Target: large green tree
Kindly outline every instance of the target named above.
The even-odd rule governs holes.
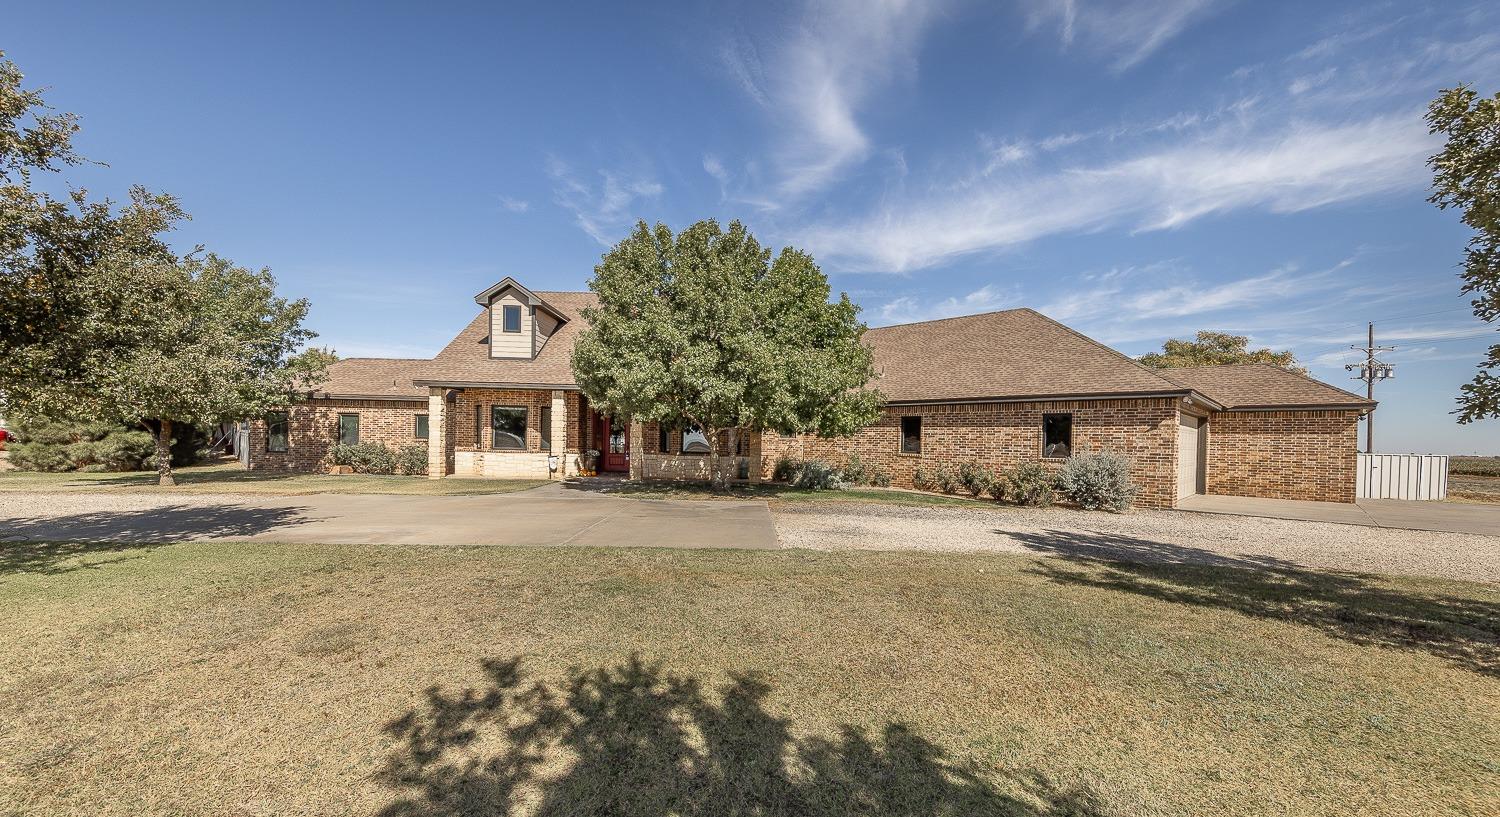
[[[577,340],[572,363],[582,389],[594,406],[637,422],[695,423],[710,440],[710,471],[717,485],[728,479],[716,454],[721,431],[733,441],[740,430],[837,435],[851,433],[879,417],[880,395],[866,386],[875,374],[856,306],[844,295],[831,301],[828,280],[808,254],[786,247],[773,257],[737,220],[726,229],[707,219],[674,234],[667,226],[638,223],[630,235],[605,254],[589,284],[600,302],[584,312],[592,327]]]
[[[1250,350],[1248,337],[1207,330],[1197,332],[1194,340],[1169,339],[1163,343],[1163,352],[1144,354],[1139,361],[1157,368],[1254,363],[1264,363],[1304,374],[1308,371],[1299,364],[1290,350],[1277,352],[1267,348]]]
[[[82,189],[59,199],[35,187],[34,176],[81,162],[70,143],[78,124],[72,115],[50,113],[39,91],[22,88],[23,76],[14,64],[0,58],[0,345],[0,393],[8,409],[33,416],[142,424],[155,434],[160,482],[171,485],[170,443],[174,424],[211,424],[251,416],[290,398],[293,383],[316,383],[321,357],[290,357],[313,334],[301,327],[307,303],[279,299],[268,272],[251,272],[214,256],[178,258],[161,236],[185,216],[173,197],[133,188],[129,205],[118,209],[108,200],[92,201]]]
[[[1466,246],[1462,273],[1462,293],[1474,296],[1471,304],[1475,315],[1489,324],[1500,318],[1500,92],[1489,98],[1480,97],[1471,87],[1461,86],[1444,91],[1430,104],[1427,119],[1431,132],[1446,135],[1445,146],[1428,160],[1434,171],[1433,191],[1428,200],[1444,209],[1455,206],[1462,212],[1462,222],[1475,232]],[[1456,412],[1459,424],[1500,415],[1500,344],[1491,345],[1474,378],[1462,387]]]

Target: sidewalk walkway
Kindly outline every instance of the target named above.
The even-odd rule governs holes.
[[[1477,534],[1500,536],[1500,505],[1394,500],[1360,500],[1354,504],[1225,496],[1198,495],[1180,500],[1177,509],[1184,511],[1338,523],[1375,527]]]

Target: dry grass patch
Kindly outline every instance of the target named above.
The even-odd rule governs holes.
[[[1250,570],[991,555],[210,545],[121,548],[11,544],[0,582],[0,814],[740,814],[1281,815],[1493,813],[1500,796],[1500,681],[1493,672],[1500,605],[1493,585],[1271,573]]]

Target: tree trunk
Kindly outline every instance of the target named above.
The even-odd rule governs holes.
[[[172,421],[164,418],[159,420],[158,428],[155,440],[156,460],[160,486],[169,487],[175,486],[171,468],[171,439]]]
[[[705,427],[703,430],[709,446],[710,485],[715,492],[724,492],[727,488],[727,483],[723,478],[718,450],[719,441],[718,434],[719,429],[709,429]]]

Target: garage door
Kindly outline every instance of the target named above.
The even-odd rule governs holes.
[[[1202,435],[1203,431],[1202,419],[1186,415],[1180,415],[1179,431],[1178,498],[1203,493]]]

